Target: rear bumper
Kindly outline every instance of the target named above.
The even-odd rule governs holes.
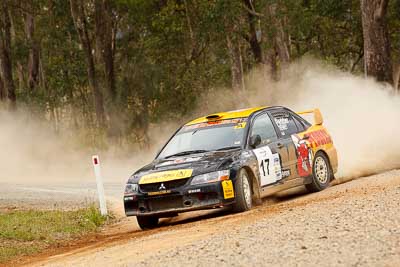
[[[329,149],[325,150],[329,158],[330,163],[332,168],[333,173],[335,174],[337,172],[338,168],[338,157],[336,148],[333,146]]]
[[[128,216],[145,216],[156,215],[160,216],[185,212],[196,210],[206,209],[225,206],[233,203],[236,198],[224,199],[221,182],[193,186],[189,185],[177,190],[172,190],[170,193],[158,195],[152,195],[147,193],[131,195],[125,195],[124,200],[125,214]]]

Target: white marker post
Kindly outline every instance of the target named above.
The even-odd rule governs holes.
[[[98,155],[94,155],[93,157],[92,155],[92,160],[94,168],[95,178],[96,176],[97,189],[99,198],[100,208],[101,215],[106,216],[107,214],[107,210],[105,198],[103,183],[102,179],[101,172],[99,157]]]

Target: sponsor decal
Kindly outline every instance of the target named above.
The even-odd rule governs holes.
[[[305,177],[311,175],[312,170],[311,166],[312,166],[313,153],[311,147],[308,145],[306,140],[302,139],[297,135],[292,135],[292,139],[294,143],[296,148],[297,160],[297,169],[298,173],[301,177]]]
[[[170,181],[180,179],[191,177],[192,175],[193,170],[191,169],[181,169],[179,170],[175,170],[159,172],[146,175],[142,176],[139,182],[139,184],[143,184],[158,183]]]
[[[304,136],[308,136],[307,140],[302,138],[298,135],[292,135],[292,139],[295,145],[297,154],[297,168],[299,175],[303,177],[311,175],[312,173],[313,150],[323,145],[332,144],[332,140],[330,136],[325,129],[318,130],[304,133]]]
[[[290,170],[288,169],[286,170],[282,170],[281,174],[282,172],[282,178],[286,178],[290,176],[291,174]]]
[[[329,134],[324,130],[318,130],[309,133],[305,133],[309,136],[309,141],[312,147],[317,147],[328,144],[332,144],[332,140]]]
[[[173,160],[171,160],[158,164],[157,167],[173,165],[173,164],[188,163],[197,161],[202,158],[200,157],[190,157],[186,158],[181,158]]]
[[[189,130],[202,128],[211,127],[215,125],[232,124],[234,124],[234,127],[237,129],[244,128],[246,125],[247,118],[238,118],[236,119],[219,120],[204,122],[200,123],[191,125],[187,125],[182,128],[184,131]]]
[[[163,191],[153,192],[149,192],[148,194],[149,196],[160,195],[171,193],[171,190],[161,190]]]
[[[234,129],[240,129],[245,128],[246,124],[246,122],[242,122],[237,124],[234,126]]]
[[[222,186],[224,195],[224,199],[234,198],[234,191],[233,187],[232,180],[225,180],[223,181],[222,182]]]
[[[189,195],[190,194],[197,193],[201,192],[201,190],[199,187],[198,189],[194,189],[188,190]]]
[[[275,120],[275,122],[280,130],[281,131],[286,131],[288,128],[289,121],[289,117],[277,117],[273,119]]]

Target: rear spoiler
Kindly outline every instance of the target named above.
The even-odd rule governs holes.
[[[303,111],[296,113],[300,115],[313,113],[314,115],[314,124],[317,125],[322,125],[323,123],[323,117],[319,109],[317,107],[316,109]]]

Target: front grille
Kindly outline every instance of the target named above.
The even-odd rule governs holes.
[[[178,208],[182,208],[183,206],[183,201],[182,196],[165,196],[167,197],[158,198],[154,198],[147,200],[147,205],[149,210],[152,211],[160,211],[165,210]]]
[[[181,179],[159,183],[143,184],[140,185],[140,190],[143,192],[153,192],[160,191],[161,184],[163,184],[165,188],[165,189],[162,190],[169,190],[176,189],[183,186],[188,182],[189,178],[185,178],[187,179]]]

